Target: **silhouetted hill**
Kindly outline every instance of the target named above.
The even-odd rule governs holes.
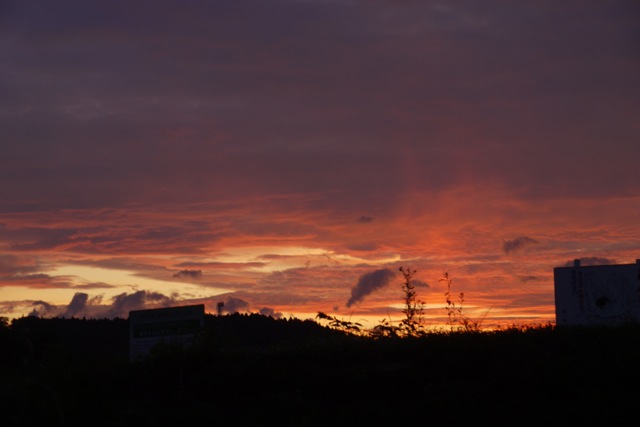
[[[422,338],[379,339],[351,336],[325,328],[314,322],[252,315],[207,316],[203,333],[191,348],[157,347],[146,360],[133,364],[128,361],[128,320],[24,319],[0,328],[2,355],[0,395],[3,426],[181,426],[217,424],[298,426],[384,424],[469,425],[488,422],[494,425],[561,425],[581,423],[624,426],[636,406],[635,384],[640,380],[636,362],[640,359],[640,329],[636,324],[613,328],[558,328],[546,327],[477,333],[434,333]]]

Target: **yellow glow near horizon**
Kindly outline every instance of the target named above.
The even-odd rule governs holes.
[[[446,302],[441,302],[443,303],[424,303],[421,307],[426,310],[436,309],[440,309],[445,310],[446,306]],[[407,307],[405,306],[407,305],[398,303],[399,304],[389,304],[388,307],[399,309],[403,309]],[[470,309],[475,308],[478,306],[472,305],[466,305],[465,304],[464,309]]]
[[[262,256],[266,255],[287,256],[294,256],[298,257],[323,255],[328,254],[328,251],[324,249],[293,246],[254,246],[252,247],[245,247],[233,248],[225,250],[225,254],[221,255],[219,260],[223,258],[225,262],[245,262],[248,260],[253,260],[258,259]]]
[[[90,298],[99,297],[105,302],[117,295],[143,290],[149,292],[157,292],[169,297],[176,292],[180,298],[194,299],[210,297],[231,292],[227,289],[206,287],[177,280],[159,280],[139,276],[131,271],[74,265],[64,265],[45,273],[52,277],[64,277],[65,281],[69,286],[36,288],[25,286],[14,286],[2,289],[2,299],[6,301],[13,301],[2,315],[11,318],[25,316],[34,309],[33,301],[43,301],[51,305],[60,307],[68,305],[77,292],[83,292],[88,294]],[[103,283],[105,287],[82,286]]]
[[[224,254],[217,257],[210,261],[229,263],[265,262],[265,266],[253,267],[250,269],[262,272],[270,272],[294,268],[301,268],[307,266],[316,266],[322,264],[335,264],[354,265],[364,261],[359,258],[344,254],[337,254],[326,249],[305,247],[289,246],[257,246],[253,247],[235,248],[226,250]],[[319,263],[317,260],[323,260]]]
[[[93,291],[103,295],[108,298],[123,293],[123,288],[128,288],[135,291],[142,290],[157,292],[169,296],[174,292],[178,292],[181,294],[188,294],[190,298],[199,298],[208,297],[229,292],[229,290],[218,288],[203,287],[178,280],[173,281],[153,279],[140,276],[129,271],[85,266],[68,265],[56,268],[51,274],[69,277],[73,281],[77,281],[79,285],[95,283],[103,283],[113,287],[107,288],[98,288]],[[66,290],[76,292],[77,288],[71,287]]]
[[[71,299],[71,296],[76,292],[72,287],[72,291],[70,294],[70,288],[39,288],[36,290],[30,287],[24,286],[12,286],[7,288],[2,288],[2,296],[4,300],[15,301],[44,301],[50,304],[57,305],[65,303],[68,304]],[[33,307],[29,306],[29,312]]]

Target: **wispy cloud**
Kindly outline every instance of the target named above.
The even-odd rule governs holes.
[[[41,300],[33,302],[33,310],[29,314],[29,316],[46,317],[57,313],[57,307],[54,305]]]
[[[34,256],[11,254],[0,254],[0,275],[5,277],[9,276],[24,275],[28,275],[42,271],[44,267],[40,265],[38,259]]]
[[[603,257],[584,257],[579,259],[581,266],[588,266],[607,265],[611,265],[616,264],[616,261],[617,260]],[[565,266],[569,267],[574,265],[574,260],[565,262]]]
[[[204,268],[208,270],[224,270],[233,269],[256,268],[264,267],[268,264],[264,262],[205,262],[189,261],[176,264],[177,267],[199,267]],[[286,256],[276,256],[274,255],[269,258],[282,258]],[[268,259],[269,256],[265,255],[260,258]],[[185,271],[194,271],[192,270],[182,270]]]
[[[224,302],[222,309],[222,313],[231,313],[231,314],[243,311],[248,311],[250,307],[250,303],[238,297],[228,296]]]
[[[363,275],[359,278],[358,282],[351,290],[351,296],[347,301],[346,306],[349,307],[360,302],[368,295],[375,291],[387,286],[394,277],[396,277],[396,271],[389,269],[380,269]]]
[[[73,317],[80,313],[81,311],[85,309],[89,296],[88,294],[80,292],[74,293],[74,295],[63,316],[64,317]]]
[[[192,270],[186,269],[177,272],[173,274],[174,279],[175,278],[185,278],[183,277],[194,279],[198,279],[202,278],[203,272],[202,274],[202,270]]]
[[[527,247],[538,243],[538,241],[530,237],[526,236],[522,236],[511,240],[503,240],[503,249],[504,253],[509,254],[514,253],[523,249]]]
[[[282,317],[284,313],[278,312],[276,312],[273,308],[267,307],[263,307],[258,311],[259,313],[260,314],[278,319]]]
[[[168,307],[175,303],[175,299],[162,294],[158,292],[150,292],[141,290],[130,294],[124,293],[117,295],[112,299],[112,303],[108,310],[106,311],[105,316],[109,318],[128,318],[129,311],[149,308]]]

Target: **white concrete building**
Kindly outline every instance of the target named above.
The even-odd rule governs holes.
[[[573,266],[561,267],[554,268],[554,279],[556,314],[556,325],[614,325],[631,321],[640,322],[640,259],[634,264],[600,265],[592,266],[580,266],[580,260],[575,260]]]

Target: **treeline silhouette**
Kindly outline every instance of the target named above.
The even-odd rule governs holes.
[[[158,345],[142,362],[129,362],[129,325],[127,319],[47,319],[27,317],[0,323],[0,413],[2,426],[180,426],[225,424],[258,426],[383,425],[417,424],[436,425],[470,425],[487,422],[496,425],[627,425],[637,405],[638,363],[640,359],[640,326],[633,324],[603,328],[514,327],[485,332],[439,332],[420,337],[371,338],[339,332],[309,320],[277,319],[252,313],[220,316],[206,315],[204,331],[189,347]]]

